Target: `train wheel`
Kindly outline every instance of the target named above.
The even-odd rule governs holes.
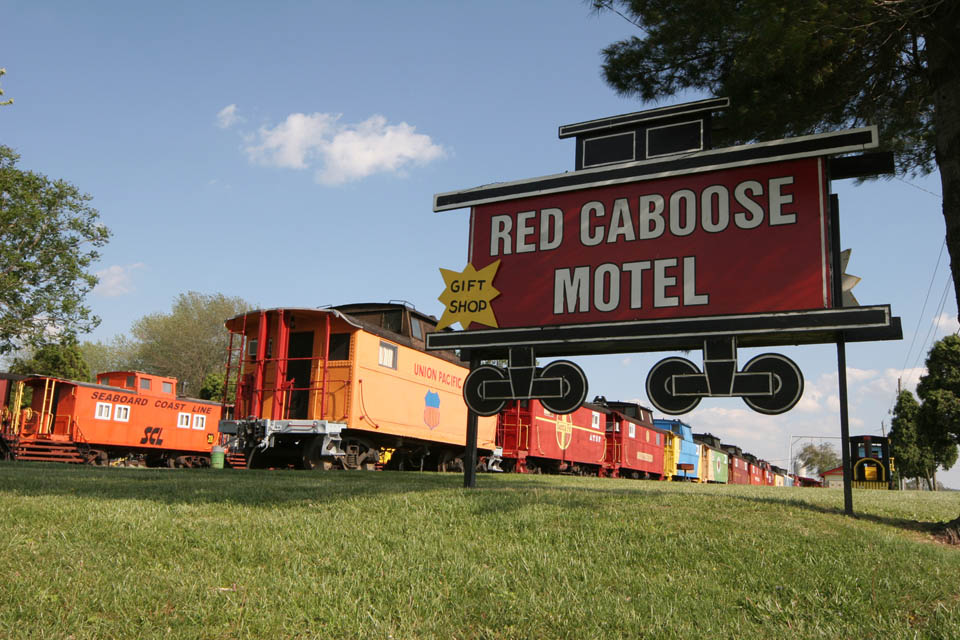
[[[97,466],[107,466],[109,463],[109,457],[106,451],[94,449],[91,449],[86,455],[86,464]]]
[[[332,463],[322,457],[322,450],[323,438],[318,437],[311,440],[304,448],[301,460],[301,468],[305,470],[318,471],[326,471],[332,469]]]
[[[247,469],[260,469],[265,468],[265,455],[259,448],[253,448],[247,455]]]

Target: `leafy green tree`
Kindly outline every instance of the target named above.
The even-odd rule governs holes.
[[[614,11],[637,25],[638,35],[608,46],[603,52],[605,80],[620,93],[652,102],[691,89],[731,98],[731,108],[718,115],[716,135],[721,143],[747,142],[868,124],[878,124],[881,144],[896,153],[899,171],[927,173],[939,165],[943,196],[943,211],[956,295],[960,302],[960,65],[956,64],[960,50],[960,2],[945,0],[679,0],[593,0],[596,11]]]
[[[822,443],[818,445],[810,443],[803,447],[796,458],[806,467],[815,469],[818,474],[837,467],[841,465],[841,459],[834,448],[830,443]]]
[[[224,326],[224,321],[250,308],[250,304],[239,298],[215,294],[209,295],[191,291],[180,295],[175,299],[170,313],[158,313],[147,315],[135,322],[130,331],[136,346],[137,360],[143,370],[160,375],[173,376],[185,384],[185,394],[195,396],[199,394],[208,375],[212,373],[222,373],[225,369],[230,336]]]
[[[93,376],[100,373],[111,371],[136,370],[143,370],[144,368],[139,358],[138,345],[134,343],[125,335],[118,335],[108,342],[97,341],[93,342],[87,341],[80,343],[79,348]]]
[[[225,375],[225,371],[210,372],[205,378],[198,396],[201,399],[221,401],[223,397]],[[227,391],[227,395],[226,400],[227,404],[233,404],[235,395],[235,385],[233,381]]]
[[[6,146],[0,146],[0,355],[25,347],[36,347],[50,341],[51,336],[69,342],[79,333],[89,332],[100,322],[82,302],[97,282],[97,278],[87,270],[99,256],[95,249],[106,244],[110,231],[99,222],[99,213],[87,204],[92,199],[68,183],[18,168],[19,155]]]
[[[30,357],[14,359],[9,371],[19,374],[37,374],[78,381],[87,381],[91,380],[89,368],[84,360],[78,345],[74,342],[67,341],[59,344],[46,344],[35,349]]]
[[[894,410],[889,437],[891,454],[895,459],[896,474],[905,478],[923,479],[929,488],[934,486],[934,479],[937,463],[931,446],[924,439],[919,425],[921,406],[910,391],[904,390],[899,394]]]
[[[925,365],[928,372],[921,376],[917,388],[917,394],[922,402],[918,416],[919,439],[930,447],[935,464],[934,469],[938,466],[948,470],[956,463],[958,456],[957,446],[960,441],[960,338],[956,335],[948,335],[935,343],[928,354]],[[935,479],[931,478],[927,481],[935,487]]]

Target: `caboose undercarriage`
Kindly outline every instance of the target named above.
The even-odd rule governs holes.
[[[225,420],[220,422],[219,429],[221,434],[232,437],[226,455],[241,455],[246,459],[248,468],[292,467],[309,470],[329,470],[334,469],[367,470],[381,469],[462,472],[464,468],[462,447],[346,428],[346,424],[322,420],[276,420],[251,418],[242,420]],[[497,470],[498,456],[488,456],[481,459],[482,470]]]

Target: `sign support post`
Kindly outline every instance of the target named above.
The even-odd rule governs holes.
[[[478,414],[472,409],[468,408],[467,420],[466,449],[464,457],[464,488],[476,488],[477,449],[478,423]],[[475,354],[471,354],[470,359],[470,371],[473,372],[480,366],[480,360],[479,356]]]
[[[844,332],[839,332],[836,343],[837,347],[839,399],[840,409],[841,445],[841,457],[843,473],[844,513],[850,516],[854,515],[852,498],[852,471],[850,457],[848,403],[848,395],[846,371],[846,354],[845,350],[846,338]],[[830,194],[830,213],[832,266],[836,276],[833,283],[833,296],[841,305],[843,300],[839,221],[839,197],[835,194]]]
[[[852,472],[849,447],[849,435],[848,402],[846,368],[845,339],[841,336],[837,341],[839,392],[842,459],[843,473],[844,514],[854,516],[852,498]]]

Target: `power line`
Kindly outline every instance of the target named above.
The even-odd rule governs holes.
[[[931,338],[931,332],[935,340],[938,323],[937,321],[940,317],[948,296],[952,279],[948,277],[933,321],[924,339],[923,346],[918,353],[917,358],[914,364],[913,370],[919,367],[920,360],[927,351],[927,346]],[[909,375],[907,379],[908,384],[904,386],[909,386]]]
[[[904,375],[918,334],[925,310],[940,264],[946,243],[946,239],[944,239],[935,265],[921,309],[911,343],[904,361],[901,372],[901,377]]]

